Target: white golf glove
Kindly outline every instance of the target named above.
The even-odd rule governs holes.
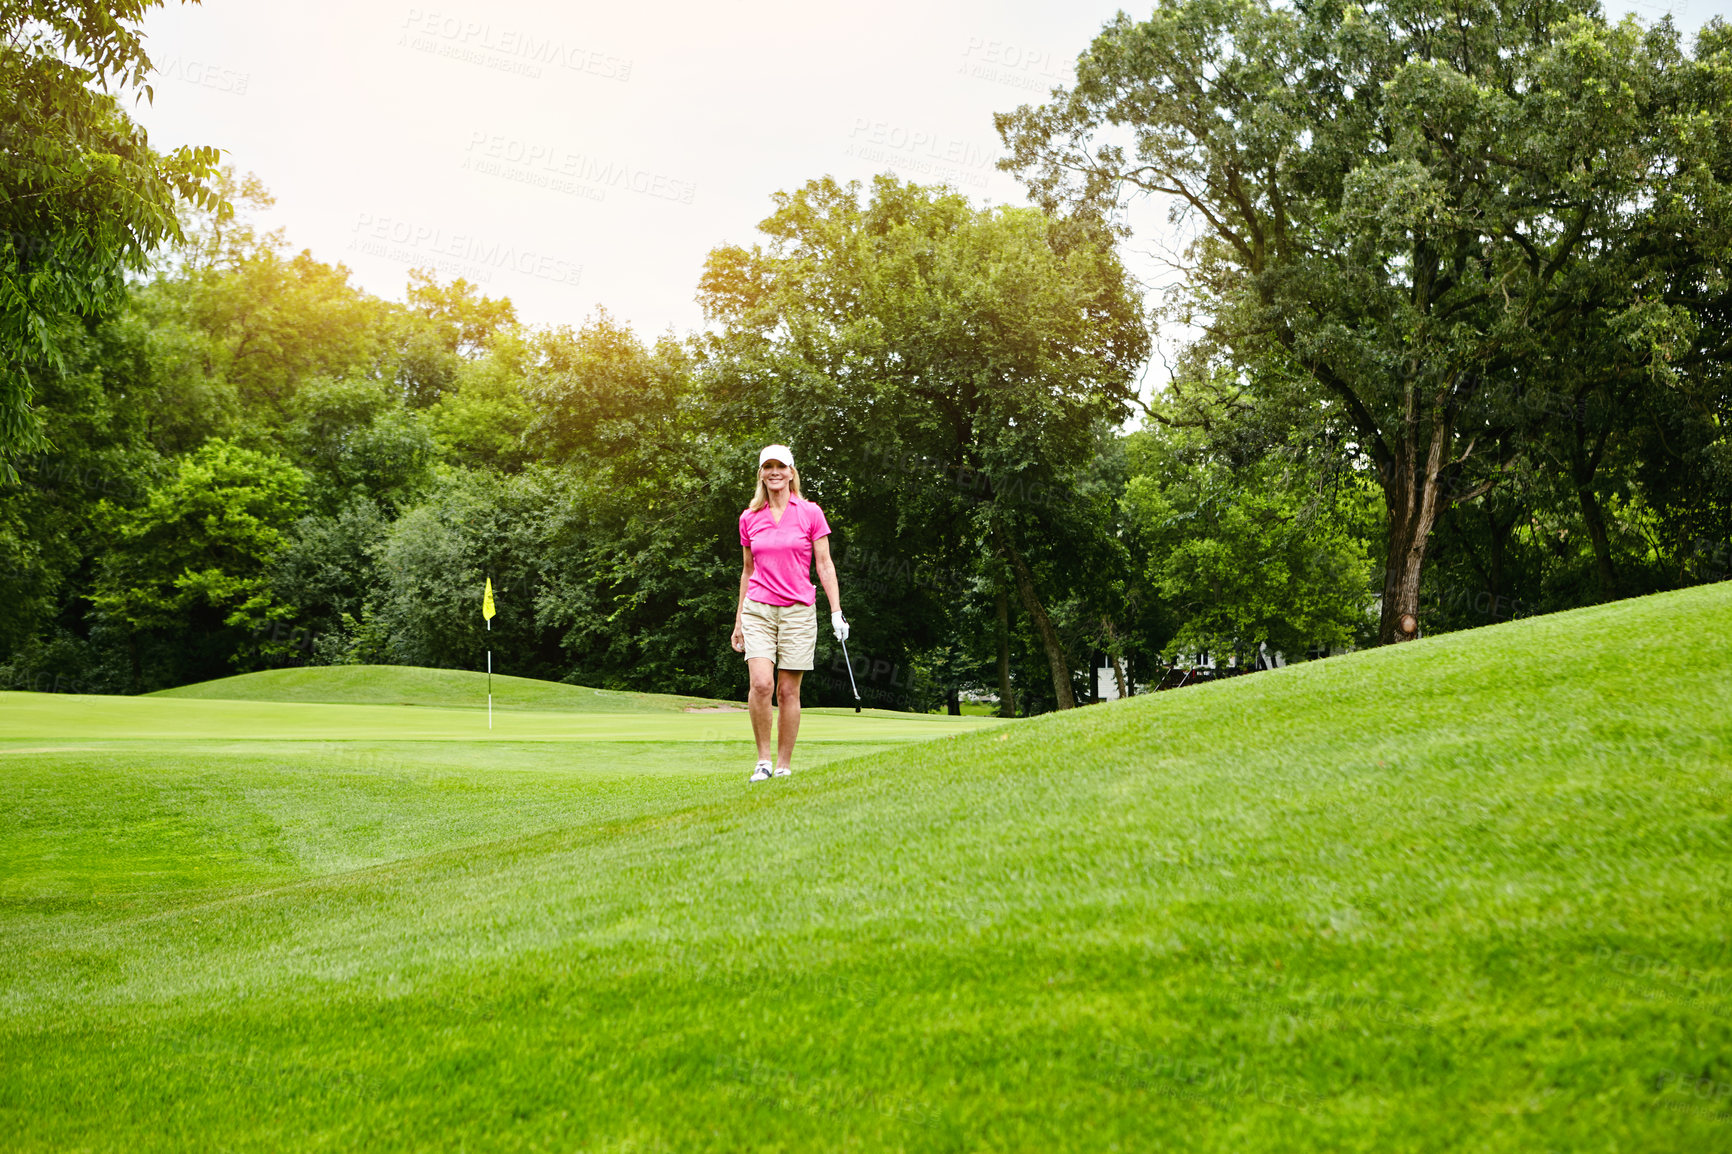
[[[848,622],[844,619],[842,612],[838,610],[831,614],[832,626],[836,637],[840,640],[845,642],[849,638],[850,630]]]

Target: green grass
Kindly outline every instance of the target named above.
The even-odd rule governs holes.
[[[744,717],[645,707],[626,717],[570,706],[500,712],[492,738],[442,690],[390,707],[359,682],[328,690],[346,703],[0,696],[0,1120],[10,1149],[1010,1150],[1717,1151],[1732,1146],[1732,674],[1732,584],[1493,627],[1029,721],[814,713],[794,778],[747,787]],[[305,671],[292,693],[325,693]]]
[[[393,666],[352,665],[270,670],[160,691],[154,697],[338,704],[486,707],[489,678],[484,672]],[[616,713],[677,712],[690,707],[716,706],[724,703],[698,698],[604,690],[497,674],[491,680],[495,710],[545,710]]]

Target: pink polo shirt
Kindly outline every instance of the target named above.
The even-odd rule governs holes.
[[[748,584],[747,597],[762,604],[779,606],[816,604],[816,589],[810,577],[814,541],[831,533],[821,507],[797,495],[792,494],[778,526],[768,504],[754,512],[749,510],[742,513],[739,523],[741,545],[751,550],[755,568]]]

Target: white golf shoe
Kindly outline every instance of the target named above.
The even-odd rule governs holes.
[[[791,775],[791,767],[786,766],[776,767],[773,771],[773,776],[778,777],[785,777]]]
[[[749,777],[749,782],[754,783],[768,780],[772,775],[772,763],[766,759],[757,763],[754,773]]]

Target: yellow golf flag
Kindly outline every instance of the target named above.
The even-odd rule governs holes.
[[[490,576],[486,582],[482,612],[485,619],[489,621],[495,616],[496,612]]]

